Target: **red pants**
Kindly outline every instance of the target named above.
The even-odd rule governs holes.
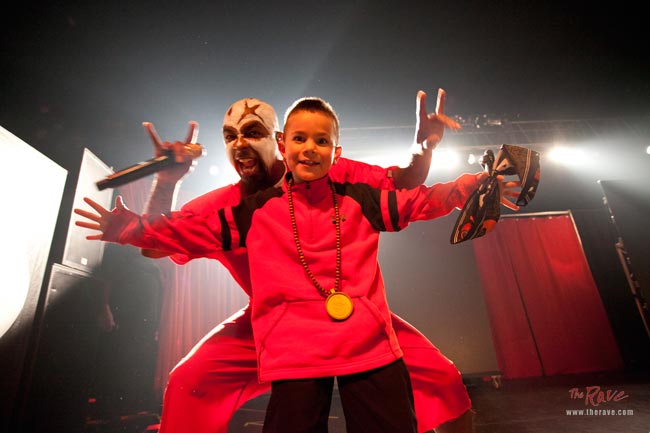
[[[206,335],[172,371],[165,391],[160,433],[227,433],[229,421],[236,410],[249,400],[271,390],[271,383],[258,384],[255,353],[250,317],[250,307],[245,307],[223,322]],[[393,325],[404,354],[404,359],[410,375],[412,385],[419,432],[431,430],[447,421],[457,418],[471,408],[471,403],[459,371],[426,337],[405,321],[393,314]]]

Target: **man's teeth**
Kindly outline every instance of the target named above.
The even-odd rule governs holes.
[[[246,158],[244,159],[239,159],[238,161],[242,167],[247,168],[253,167],[255,164],[256,160],[253,158]]]

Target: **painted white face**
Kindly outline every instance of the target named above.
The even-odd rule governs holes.
[[[223,122],[223,134],[227,155],[231,163],[242,178],[265,176],[277,160],[281,159],[275,138],[275,133],[278,129],[278,123],[277,116],[272,106],[262,101],[252,98],[245,98],[234,103],[226,112]]]

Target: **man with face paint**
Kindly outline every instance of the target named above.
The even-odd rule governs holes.
[[[160,433],[227,433],[229,420],[236,410],[247,401],[270,390],[270,383],[258,383],[257,361],[251,326],[250,309],[248,305],[209,332],[171,372],[165,392]],[[223,122],[223,136],[228,158],[242,180],[237,183],[214,190],[186,203],[181,210],[201,215],[223,207],[237,204],[244,197],[282,182],[285,168],[274,137],[279,128],[276,114],[271,106],[257,99],[247,98],[236,102],[227,110]],[[459,371],[427,338],[405,321],[393,313],[392,320],[412,382],[419,431],[456,432],[472,432],[471,403]],[[424,92],[419,92],[417,98],[416,150],[410,165],[405,168],[395,167],[383,168],[341,158],[331,169],[330,176],[340,182],[364,182],[383,189],[410,188],[423,183],[428,173],[432,150],[442,138],[445,127],[458,128],[457,124],[444,115],[444,92],[440,89],[436,113],[427,115]],[[179,163],[157,174],[145,212],[150,214],[170,212],[173,204],[174,192],[191,165],[190,159],[183,156],[181,150],[185,143],[196,137],[197,125],[192,122],[186,142],[162,142],[150,123],[144,123],[158,154],[172,148]],[[224,253],[213,256],[224,265],[247,294],[252,296],[247,254]],[[178,254],[171,257],[178,264],[186,263],[190,258]],[[161,257],[165,254],[143,249],[143,254],[152,257]]]

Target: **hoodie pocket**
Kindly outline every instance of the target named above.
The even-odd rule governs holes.
[[[389,329],[390,325],[384,318],[379,308],[365,297],[353,298],[354,310],[350,317],[342,321],[337,321],[329,317],[326,311],[324,300],[296,301],[284,303],[260,322],[256,323],[265,331],[255,330],[260,333],[260,347],[259,360],[262,368],[276,370],[327,367],[365,361],[392,352]]]

